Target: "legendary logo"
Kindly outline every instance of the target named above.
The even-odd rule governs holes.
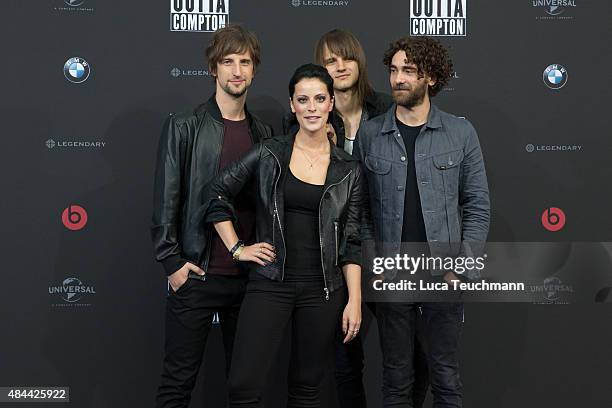
[[[429,36],[466,36],[466,4],[467,0],[410,0],[410,36],[417,36],[425,35]]]
[[[578,152],[582,151],[583,147],[582,145],[558,145],[560,144],[552,145],[539,145],[527,144],[525,147],[526,151],[530,153],[534,152]]]
[[[559,64],[551,64],[544,70],[543,75],[543,80],[546,85],[550,88],[556,90],[562,88],[567,82],[568,78],[568,74],[566,68]]]
[[[65,227],[71,231],[75,231],[80,230],[85,227],[88,220],[88,216],[86,210],[82,207],[78,205],[70,205],[62,212],[62,221]]]
[[[213,32],[220,28],[225,27],[229,22],[229,0],[170,0],[170,16],[171,14],[170,27],[170,31],[204,32]]]
[[[81,149],[95,149],[104,148],[108,142],[104,141],[98,141],[90,140],[92,141],[76,140],[58,140],[48,139],[45,143],[46,147],[50,149],[56,148]]]
[[[187,77],[208,77],[212,76],[208,70],[202,69],[184,69],[176,67],[170,70],[170,75],[175,78],[182,77],[180,76]]]
[[[292,7],[345,7],[349,5],[349,0],[291,0]]]
[[[64,0],[65,3],[69,6],[74,7],[81,6],[84,2],[84,0]]]
[[[556,232],[562,229],[565,225],[566,221],[566,217],[564,212],[560,208],[554,207],[547,208],[542,214],[541,220],[543,227],[549,231]]]
[[[73,83],[81,83],[85,82],[88,78],[91,71],[91,67],[85,59],[78,57],[72,57],[66,61],[63,69],[65,78],[69,81]]]
[[[86,285],[78,278],[72,277],[68,277],[62,281],[61,286],[52,286],[47,289],[50,295],[58,295],[66,304],[56,304],[53,306],[69,306],[74,304],[83,299],[83,297],[96,294],[95,287]],[[89,306],[89,304],[86,305],[82,304],[79,306]]]

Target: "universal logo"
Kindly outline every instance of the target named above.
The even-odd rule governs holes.
[[[56,6],[55,5],[54,10],[62,12],[92,12],[95,10],[89,6],[92,0],[55,0]]]
[[[92,305],[88,302],[91,297],[96,294],[95,287],[93,286],[85,285],[79,278],[73,277],[68,277],[61,282],[61,285],[57,286],[50,286],[48,289],[49,294],[61,299],[62,302],[52,304],[53,307],[88,307]]]
[[[229,0],[209,0],[205,1],[201,0],[170,0],[170,31],[183,32],[213,32],[220,28],[225,27],[229,22]]]
[[[563,284],[563,282],[558,278],[553,276],[545,279],[544,278],[543,285],[532,285],[530,288],[532,293],[541,293],[544,300],[534,303],[543,304],[569,304],[568,298],[574,291],[572,285]]]
[[[175,78],[182,77],[212,77],[208,70],[200,69],[184,69],[175,67],[170,70],[170,75]]]
[[[65,63],[63,69],[64,75],[66,79],[70,82],[78,84],[85,82],[89,78],[91,71],[91,67],[88,62],[84,59],[80,57],[70,57]]]
[[[410,36],[466,36],[467,10],[467,0],[448,0],[444,1],[436,0],[410,0]]]
[[[566,84],[568,80],[568,73],[565,67],[559,64],[551,64],[544,69],[543,76],[543,81],[547,87],[551,89],[556,90],[563,88]]]
[[[525,146],[525,150],[529,153],[538,152],[578,152],[582,151],[583,147],[582,145],[535,145],[530,143]]]
[[[45,141],[45,145],[49,150],[56,149],[99,149],[105,147],[107,142],[103,141],[90,141],[68,140],[62,140],[56,141],[53,139],[49,139]]]
[[[349,0],[291,0],[292,7],[345,7],[349,5]]]
[[[573,19],[573,16],[567,15],[566,11],[571,8],[576,7],[575,0],[532,0],[533,7],[541,9],[544,11],[543,15],[536,17],[536,19],[541,20],[566,20]]]

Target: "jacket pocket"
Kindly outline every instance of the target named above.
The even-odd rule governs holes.
[[[383,175],[389,173],[391,169],[391,162],[368,154],[365,159],[365,164],[367,169],[376,174]]]
[[[433,163],[435,167],[439,170],[450,170],[458,167],[463,160],[464,155],[462,150],[456,150],[450,152],[439,154],[433,156]]]

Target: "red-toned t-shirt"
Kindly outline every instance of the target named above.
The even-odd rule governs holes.
[[[219,164],[220,171],[244,155],[252,146],[252,141],[249,133],[248,120],[234,121],[224,119],[224,135]],[[245,187],[241,193],[234,199],[234,206],[238,220],[235,226],[238,237],[246,242],[251,243],[255,235],[255,212],[254,203],[250,202],[248,192],[247,194],[248,187]],[[241,271],[218,235],[213,230],[213,237],[208,269],[207,273],[223,275],[236,275],[241,273]]]

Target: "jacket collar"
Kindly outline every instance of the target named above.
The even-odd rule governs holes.
[[[216,101],[216,93],[213,93],[207,101],[196,108],[196,115],[203,115],[205,111],[210,114],[212,118],[218,122],[223,123],[223,118],[218,105]],[[245,104],[245,112],[248,122],[250,128],[253,120],[252,116],[249,112]]]
[[[381,129],[382,133],[398,132],[396,121],[396,115],[395,113],[397,104],[393,103],[389,110],[385,114],[383,125]],[[436,105],[432,103],[430,106],[430,112],[429,110],[427,121],[424,126],[428,128],[434,129],[442,127],[440,112]]]
[[[352,167],[350,161],[358,161],[342,149],[336,146],[330,141],[331,152],[330,150],[331,159],[328,167],[325,185],[326,187],[336,183],[343,179],[350,171]],[[266,140],[265,145],[278,159],[283,170],[288,169],[296,133],[288,135],[281,136]]]

